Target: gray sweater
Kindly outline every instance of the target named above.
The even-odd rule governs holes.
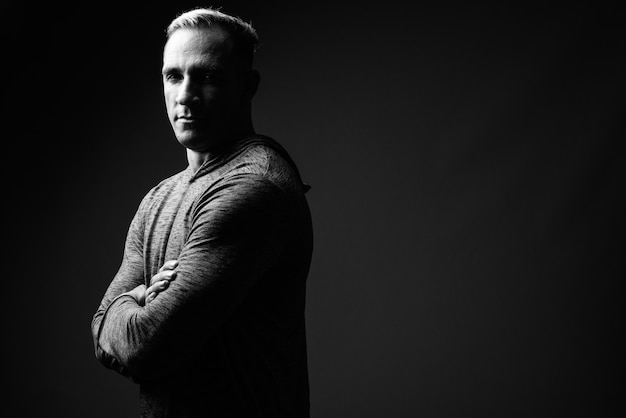
[[[107,367],[112,368],[140,385],[140,410],[144,417],[309,417],[309,397],[304,318],[305,286],[312,253],[312,231],[310,214],[299,173],[284,149],[272,139],[258,135],[235,142],[208,161],[194,174],[189,168],[161,182],[144,197],[129,228],[122,264],[107,290],[91,324],[97,358]],[[178,259],[177,275],[168,288],[147,306],[139,306],[131,296],[121,294],[143,283],[147,285],[165,261]]]

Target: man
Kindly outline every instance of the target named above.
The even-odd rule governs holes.
[[[309,415],[309,396],[304,322],[305,284],[312,254],[312,232],[310,214],[304,195],[306,188],[286,151],[271,138],[255,134],[251,116],[251,103],[260,79],[251,66],[257,38],[254,28],[239,19],[211,9],[195,9],[179,16],[169,25],[163,57],[163,83],[167,112],[177,140],[187,149],[188,168],[160,183],[144,197],[129,228],[122,265],[109,286],[91,324],[96,356],[103,364],[140,384],[140,408],[143,417],[305,417]]]

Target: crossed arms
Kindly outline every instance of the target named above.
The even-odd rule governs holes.
[[[144,250],[140,215],[135,217],[128,234],[122,266],[111,283],[92,322],[92,332],[97,357],[105,365],[136,381],[175,371],[189,364],[196,354],[236,309],[261,276],[277,261],[286,239],[291,209],[286,195],[268,180],[257,175],[241,174],[220,181],[204,193],[193,214],[189,235],[177,259],[164,264],[156,275],[152,277],[149,286],[144,285]]]

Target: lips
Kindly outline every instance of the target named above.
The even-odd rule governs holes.
[[[176,116],[175,121],[178,124],[183,126],[194,127],[198,127],[202,125],[206,119],[190,115],[178,115],[180,116]]]

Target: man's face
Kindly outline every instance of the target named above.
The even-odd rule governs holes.
[[[209,29],[180,29],[173,33],[166,44],[163,57],[163,75],[164,95],[169,119],[178,141],[187,148],[199,152],[206,152],[228,139],[235,131],[245,107],[241,69],[233,53],[233,42],[224,31],[218,28]]]

